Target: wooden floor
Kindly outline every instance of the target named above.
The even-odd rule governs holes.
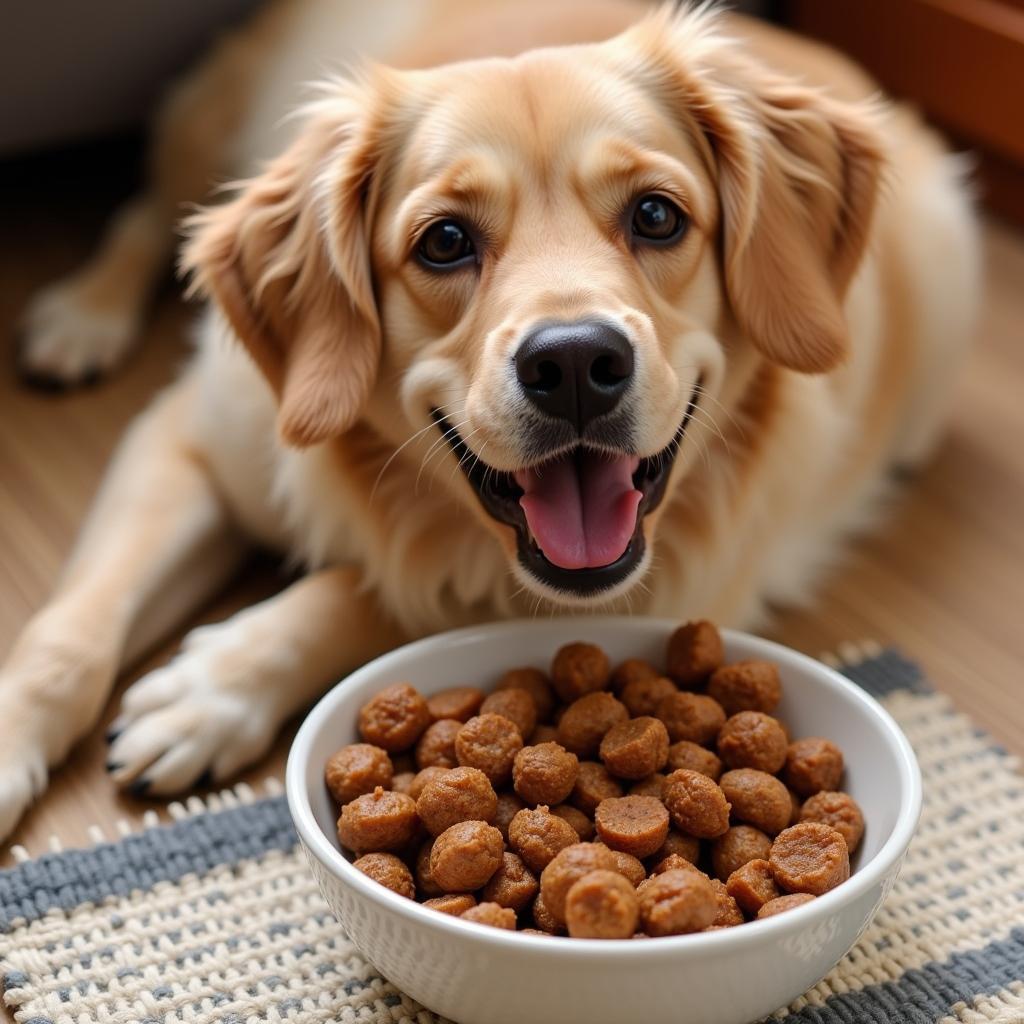
[[[934,682],[1011,749],[1024,754],[1024,252],[1024,236],[991,221],[985,229],[989,287],[974,357],[963,377],[948,439],[933,465],[900,494],[885,525],[876,535],[856,543],[808,610],[781,612],[773,636],[814,655],[846,641],[869,638],[898,646],[925,665]],[[170,283],[158,301],[141,350],[115,379],[91,391],[67,397],[47,397],[20,389],[7,358],[0,366],[0,657],[51,587],[107,459],[125,423],[172,374],[185,356],[192,312],[181,305]],[[81,260],[115,199],[131,185],[134,146],[0,169],[0,332],[11,328],[29,292]],[[12,839],[38,854],[55,833],[68,845],[89,842],[88,826],[98,822],[111,834],[118,818],[135,821],[151,804],[116,795],[104,775],[102,729],[97,730],[54,775],[51,789],[23,822]],[[276,587],[276,566],[265,561],[246,573],[203,617],[213,619]],[[250,780],[281,773],[287,736],[272,755],[247,775]],[[122,682],[122,686],[174,648],[170,644]],[[9,846],[2,846],[0,865],[10,862]]]

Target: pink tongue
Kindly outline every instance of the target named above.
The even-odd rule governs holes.
[[[638,467],[638,459],[627,456],[611,457],[595,453],[580,452],[515,474],[516,483],[526,492],[520,499],[532,535],[549,561],[564,569],[595,568],[611,564],[625,552],[635,528],[637,508],[642,496],[633,486],[632,477]]]

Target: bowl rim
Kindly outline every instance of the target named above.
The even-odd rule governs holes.
[[[894,719],[872,696],[834,669],[787,646],[739,630],[721,629],[725,641],[739,640],[758,649],[758,657],[795,664],[819,676],[828,687],[862,706],[897,752],[901,798],[894,829],[873,858],[837,888],[784,914],[717,931],[661,937],[654,943],[625,940],[578,939],[551,942],[564,936],[536,935],[490,927],[431,910],[376,883],[353,867],[318,826],[305,784],[306,767],[320,723],[343,698],[342,687],[346,683],[402,663],[419,652],[443,643],[496,638],[536,626],[550,626],[550,620],[514,619],[465,627],[432,635],[395,648],[339,680],[310,710],[294,738],[287,760],[285,788],[288,806],[297,834],[310,853],[346,886],[410,922],[456,937],[485,940],[510,950],[539,952],[570,959],[590,957],[602,950],[618,958],[703,952],[712,953],[778,939],[786,933],[816,924],[865,894],[899,864],[915,832],[922,806],[922,783],[919,765],[910,743]],[[651,628],[664,628],[666,637],[679,625],[679,620],[649,616],[563,616],[554,621],[570,635],[574,628],[629,628],[640,622]]]

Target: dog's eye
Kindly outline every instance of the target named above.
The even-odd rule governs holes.
[[[444,219],[434,223],[427,228],[420,240],[417,252],[421,262],[429,268],[448,268],[475,258],[475,247],[469,233],[463,226],[453,219]]]
[[[655,194],[646,194],[636,200],[633,207],[631,229],[635,240],[663,244],[672,243],[681,238],[688,224],[688,219],[675,203],[663,196]]]

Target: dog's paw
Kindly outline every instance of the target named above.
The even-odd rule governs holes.
[[[270,747],[281,721],[275,691],[279,681],[262,676],[238,630],[227,624],[196,630],[186,640],[182,651],[172,662],[140,679],[123,695],[121,715],[111,727],[107,768],[116,783],[138,795],[169,795],[190,787],[203,777],[218,783],[260,757]]]
[[[0,841],[10,835],[27,808],[45,789],[48,775],[45,752],[34,744],[14,737],[0,752]]]
[[[72,280],[55,284],[40,291],[31,301],[23,317],[21,342],[18,355],[20,373],[28,384],[47,389],[60,389],[91,383],[120,363],[134,342],[139,327],[136,310],[115,307],[101,308],[89,297],[88,290]]]

